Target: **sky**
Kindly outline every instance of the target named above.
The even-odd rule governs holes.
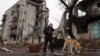
[[[60,4],[59,0],[46,0],[47,6],[49,8],[50,12],[49,11],[50,15],[49,14],[50,18],[49,16],[49,22],[52,23],[53,23],[54,28],[57,28],[60,22],[62,14],[64,10],[65,9],[61,7]]]

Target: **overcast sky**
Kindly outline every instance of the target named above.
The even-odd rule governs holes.
[[[47,6],[50,10],[50,14],[49,17],[50,15],[49,19],[50,23],[53,23],[55,29],[57,26],[58,26],[61,19],[62,14],[64,10],[62,9],[65,9],[61,7],[60,4],[59,0],[46,0]]]

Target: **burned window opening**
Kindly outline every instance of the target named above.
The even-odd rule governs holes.
[[[20,4],[17,4],[16,7],[18,10],[20,8]]]
[[[84,33],[88,33],[88,25],[77,25],[77,33],[80,34]]]
[[[16,38],[17,35],[13,33],[10,34],[11,39],[12,37],[15,42]]]
[[[38,14],[42,12],[43,6],[41,5],[39,6],[37,6],[36,9]]]
[[[16,35],[17,37],[16,32],[16,30],[12,30],[10,34],[10,36],[15,42],[16,39]]]
[[[38,20],[42,19],[42,15],[38,14],[36,16],[37,21]]]

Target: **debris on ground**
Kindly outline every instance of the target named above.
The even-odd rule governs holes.
[[[1,49],[5,51],[6,52],[12,52],[14,51],[7,48],[3,47]]]
[[[13,50],[3,47],[0,47],[0,51],[3,52],[13,52]]]

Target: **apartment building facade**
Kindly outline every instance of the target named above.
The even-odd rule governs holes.
[[[46,5],[46,4],[45,0],[40,0],[42,1],[38,0],[19,0],[19,1],[6,11],[2,20],[3,24],[2,22],[3,26],[3,30],[2,39],[7,41],[7,43],[11,43],[11,39],[12,40],[16,41],[27,36],[28,35],[36,33],[36,32],[40,35],[44,34],[43,33],[43,30],[46,25],[48,24],[49,10]]]

